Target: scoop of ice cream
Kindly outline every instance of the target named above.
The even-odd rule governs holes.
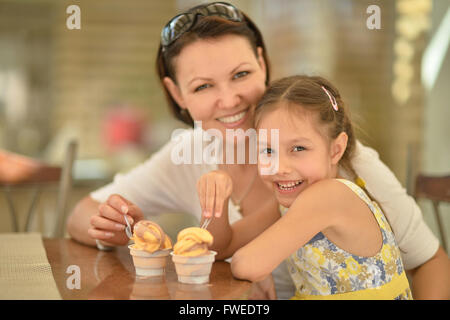
[[[172,248],[172,243],[170,237],[165,234],[165,233],[159,225],[151,221],[146,220],[142,220],[135,224],[134,229],[133,238],[134,242],[134,248],[140,250],[144,250],[148,252],[152,253],[158,250],[168,249]]]
[[[208,230],[196,227],[192,227],[181,230],[178,234],[176,243],[174,246],[174,254],[178,255],[191,256],[197,256],[204,255],[208,253],[208,248],[213,242],[213,237]]]

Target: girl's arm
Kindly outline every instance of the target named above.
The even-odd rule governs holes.
[[[197,183],[197,187],[199,198],[203,213],[200,225],[204,222],[205,218],[209,217],[213,218],[207,228],[214,237],[214,241],[210,249],[217,251],[216,260],[222,260],[231,257],[235,251],[249,242],[277,220],[281,216],[275,198],[265,199],[266,204],[258,213],[249,215],[230,225],[228,213],[228,205],[232,189],[232,181],[230,176],[225,171],[217,170],[208,173],[202,176]]]
[[[346,195],[341,183],[334,180],[326,180],[318,182],[304,190],[297,198],[283,217],[276,222],[259,236],[234,254],[231,265],[232,271],[234,276],[241,279],[246,279],[253,282],[260,281],[267,277],[284,259],[304,245],[319,232],[337,224],[338,218],[340,212],[345,212],[345,199]],[[325,196],[328,201],[323,201]]]
[[[216,260],[223,260],[230,257],[239,249],[251,241],[280,218],[280,213],[278,208],[278,204],[275,199],[268,199],[265,206],[257,213],[246,216],[231,225],[229,224],[228,215],[228,200],[226,202],[222,216],[219,218],[213,218],[208,227],[208,229],[214,237],[214,242],[210,249],[219,252],[216,256]]]

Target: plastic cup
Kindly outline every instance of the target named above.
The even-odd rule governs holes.
[[[164,269],[166,265],[167,261],[167,257],[172,249],[159,250],[152,253],[146,251],[133,248],[133,245],[129,245],[130,253],[132,256],[136,272],[136,275],[145,277],[154,276],[160,276],[164,274]]]
[[[173,263],[174,261],[176,272],[178,277],[178,281],[182,283],[193,284],[201,284],[208,283],[212,265],[215,260],[215,255],[218,253],[210,250],[208,254],[199,256],[192,257],[180,255],[177,255],[171,252]]]

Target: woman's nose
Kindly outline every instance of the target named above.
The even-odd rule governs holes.
[[[220,90],[218,97],[217,104],[219,108],[226,109],[230,109],[234,108],[240,104],[241,100],[239,95],[237,91],[233,88],[229,86],[223,86]]]

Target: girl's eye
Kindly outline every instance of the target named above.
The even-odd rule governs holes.
[[[305,148],[301,146],[295,146],[293,149],[293,151],[301,151],[305,150]]]
[[[211,86],[208,84],[204,84],[200,86],[196,88],[195,88],[194,92],[197,92],[205,89]]]
[[[274,151],[270,148],[265,148],[263,149],[262,149],[260,153],[263,154],[272,154]]]
[[[250,73],[251,72],[246,71],[243,71],[236,73],[233,78],[235,79],[244,77]]]

